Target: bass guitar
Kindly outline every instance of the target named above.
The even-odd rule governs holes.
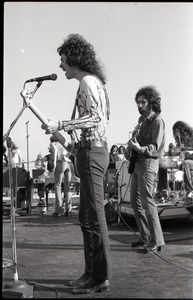
[[[76,139],[74,131],[70,131],[69,133],[71,138],[71,143],[68,143],[64,137],[58,132],[53,133],[53,135],[63,147],[67,150],[69,158],[70,158],[74,166],[75,174],[76,177],[79,177],[76,166],[76,158],[75,145]],[[24,89],[20,94],[22,97],[26,106],[31,110],[42,123],[42,124],[46,124],[48,123],[48,119],[42,114],[32,101],[34,93],[32,91],[31,93],[29,89]]]

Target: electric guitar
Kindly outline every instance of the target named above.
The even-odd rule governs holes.
[[[74,131],[70,131],[69,133],[71,138],[71,143],[68,143],[64,137],[58,132],[53,133],[53,135],[63,147],[67,150],[69,158],[70,158],[74,166],[75,174],[76,177],[79,177],[76,166],[76,158],[75,145],[76,139]],[[26,106],[31,110],[42,123],[42,124],[46,124],[48,123],[48,119],[42,114],[32,101],[33,96],[33,92],[32,91],[31,93],[29,89],[24,89],[20,94],[22,97]]]
[[[132,174],[134,170],[135,164],[136,159],[138,155],[138,154],[139,153],[130,147],[128,145],[125,151],[125,156],[128,161],[129,159],[129,163],[128,172],[130,174]],[[132,136],[130,140],[134,140],[139,134],[140,129],[143,123],[144,122],[139,122],[132,133]]]

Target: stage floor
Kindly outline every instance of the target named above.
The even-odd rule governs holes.
[[[193,278],[192,274],[193,270],[193,218],[174,220],[165,220],[161,221],[166,245],[161,252],[149,254],[143,253],[142,249],[131,248],[131,243],[137,239],[138,232],[133,217],[127,221],[127,226],[122,222],[116,222],[108,223],[110,241],[113,272],[113,276],[111,281],[110,292],[90,294],[86,295],[76,295],[72,294],[72,288],[68,286],[68,282],[79,277],[83,273],[84,267],[83,241],[78,219],[78,197],[74,197],[72,215],[68,217],[53,217],[52,214],[54,210],[52,199],[50,197],[48,213],[43,215],[36,206],[32,207],[31,215],[23,216],[17,215],[15,223],[17,262],[19,280],[27,282],[33,289],[33,298],[36,299],[62,298],[60,299],[73,298],[107,298],[118,299],[122,298],[137,299],[193,299]],[[12,228],[10,216],[3,216],[3,240],[2,249],[3,260],[9,262],[12,255]],[[3,285],[13,283],[13,267],[7,267],[2,269],[3,281]],[[23,289],[24,296],[28,293]]]

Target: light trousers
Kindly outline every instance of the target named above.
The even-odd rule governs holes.
[[[58,212],[59,212],[60,209],[62,209],[63,200],[62,197],[62,180],[64,184],[65,208],[66,210],[69,209],[72,204],[70,187],[71,181],[71,171],[70,164],[67,162],[58,160],[56,164],[55,173],[54,171],[55,181],[55,211]]]
[[[131,206],[133,209],[135,218],[141,238],[150,245],[154,245],[161,246],[165,244],[162,230],[158,214],[158,210],[153,197],[155,189],[155,180],[156,180],[159,167],[158,159],[146,158],[137,158],[134,171],[131,178],[130,197]]]

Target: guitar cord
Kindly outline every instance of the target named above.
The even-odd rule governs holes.
[[[128,228],[133,232],[135,236],[145,244],[149,250],[150,250],[158,257],[162,260],[171,265],[175,267],[179,268],[188,272],[192,272],[193,270],[193,268],[190,270],[183,267],[175,264],[169,261],[150,248],[142,239],[127,223],[122,216],[118,209],[121,204],[120,202],[117,206],[116,208],[107,196],[107,200],[110,205],[118,215],[119,217],[125,225]]]

